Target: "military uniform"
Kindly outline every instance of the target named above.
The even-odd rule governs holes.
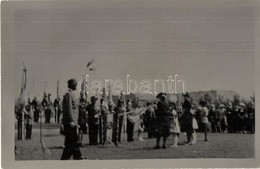
[[[38,123],[39,119],[39,117],[40,111],[39,111],[37,99],[34,99],[32,102],[32,104],[34,112],[33,116],[34,120],[34,122]]]
[[[104,144],[106,142],[107,138],[107,115],[108,111],[106,106],[105,105],[101,105],[101,109],[100,124],[100,144]]]
[[[24,118],[25,122],[26,134],[26,139],[30,139],[29,140],[31,139],[32,131],[32,119],[33,117],[30,104],[29,104],[25,106],[25,113]]]
[[[62,155],[61,160],[66,160],[70,159],[71,155],[73,155],[73,158],[77,160],[77,159],[81,159],[81,153],[79,147],[77,132],[78,128],[77,129],[78,115],[78,108],[75,97],[75,96],[70,88],[69,90],[65,95],[63,99],[63,120],[65,139],[65,147]],[[70,124],[74,122],[74,126]]]
[[[99,124],[99,117],[96,115],[98,115],[98,111],[94,104],[93,105],[92,103],[87,106],[88,117],[89,133],[89,139],[90,145],[97,145],[98,134]]]
[[[60,99],[56,98],[58,99],[55,99],[54,103],[55,115],[55,122],[58,123],[60,122],[61,108],[60,103]]]

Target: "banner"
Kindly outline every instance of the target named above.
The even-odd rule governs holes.
[[[128,118],[134,125],[134,131],[137,131],[139,127],[140,123],[142,120],[140,116],[144,114],[146,112],[147,108],[138,108],[140,109],[136,109],[132,111],[126,113],[128,114]]]

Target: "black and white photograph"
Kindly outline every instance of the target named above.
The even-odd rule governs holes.
[[[242,160],[246,166],[248,160],[255,160],[256,156],[256,82],[256,58],[257,39],[256,35],[259,1],[225,0],[164,0],[160,1],[150,0],[103,0],[99,1],[4,1],[1,5],[2,31],[2,83],[2,156],[6,142],[10,148],[11,154],[7,161],[20,162],[37,162],[42,161],[41,165],[54,161],[81,160],[83,165],[94,160],[101,163],[108,160],[126,161],[137,160],[193,160],[207,159]]]

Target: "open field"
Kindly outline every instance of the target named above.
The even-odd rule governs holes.
[[[135,141],[131,143],[121,143],[118,148],[111,144],[103,146],[91,147],[87,145],[88,141],[88,135],[84,135],[84,140],[85,146],[81,148],[82,155],[87,156],[92,160],[97,159],[160,159],[183,158],[254,158],[255,154],[254,141],[254,134],[217,134],[209,133],[209,142],[203,142],[203,133],[198,133],[197,136],[198,143],[194,145],[185,145],[186,136],[182,133],[179,142],[180,144],[178,148],[171,148],[155,150],[151,149],[155,146],[155,139],[147,139],[146,133],[142,133],[145,141],[143,142],[137,140],[137,135],[135,132]],[[34,126],[32,137],[32,140],[16,141],[15,144],[17,148],[17,153],[15,157],[16,160],[59,160],[63,150],[62,146],[64,142],[64,136],[60,135],[58,125],[49,125],[43,124],[43,140],[51,154],[51,155],[41,149],[40,138],[39,139],[40,134],[38,124]],[[168,147],[172,142],[172,137],[169,137],[167,141]]]

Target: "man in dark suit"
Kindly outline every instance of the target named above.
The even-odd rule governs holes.
[[[154,149],[159,149],[160,147],[160,138],[163,137],[163,144],[162,148],[165,149],[166,147],[166,142],[168,135],[169,137],[170,131],[170,116],[171,116],[170,112],[170,108],[166,99],[166,94],[162,93],[159,93],[157,96],[158,99],[159,97],[159,101],[157,105],[156,116],[156,147],[155,145]]]
[[[91,99],[91,105],[90,103],[87,107],[88,117],[89,133],[89,141],[91,146],[96,146],[97,144],[98,135],[99,121],[99,115],[100,115],[99,111],[96,107],[96,102],[98,99],[94,96],[92,96]]]
[[[40,112],[38,106],[39,108],[38,103],[38,102],[36,97],[35,96],[32,102],[33,113],[34,111],[33,115],[34,113],[33,118],[34,116],[34,122],[38,123],[39,119],[39,114]]]
[[[78,123],[77,125],[78,119],[78,108],[75,97],[73,91],[75,91],[77,86],[77,81],[74,79],[70,79],[68,82],[68,88],[69,88],[68,92],[64,95],[63,102],[63,120],[65,139],[65,147],[62,155],[61,160],[69,160],[72,155],[73,155],[73,159],[78,160],[86,159],[86,157],[82,157],[81,154],[79,147],[78,136]]]

